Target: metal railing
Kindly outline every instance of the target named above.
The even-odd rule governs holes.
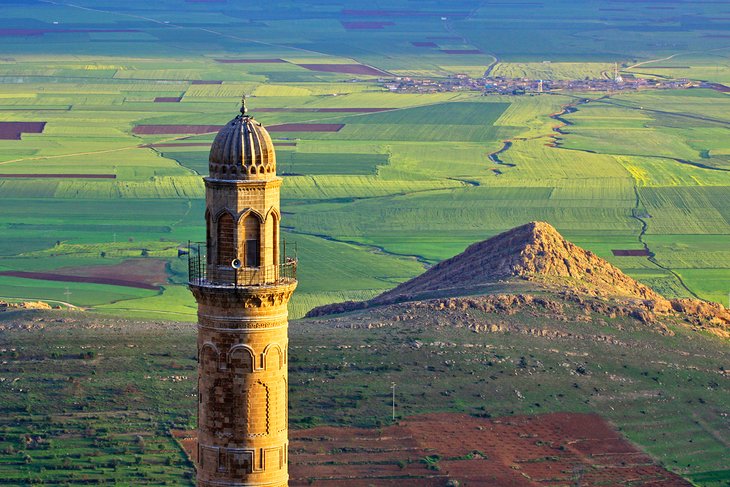
[[[268,266],[234,268],[230,266],[211,266],[207,265],[206,244],[198,242],[188,242],[188,284],[195,286],[216,286],[231,287],[258,286],[282,284],[296,280],[297,258],[285,257],[282,263]]]

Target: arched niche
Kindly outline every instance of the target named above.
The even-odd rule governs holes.
[[[264,352],[264,366],[267,371],[281,370],[284,364],[284,357],[281,348],[278,344],[272,344],[267,346]]]
[[[228,369],[232,372],[235,378],[239,378],[246,374],[252,373],[254,369],[254,354],[250,347],[243,345],[237,345],[232,348],[228,355],[227,365]]]

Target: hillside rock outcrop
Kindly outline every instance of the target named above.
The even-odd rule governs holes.
[[[720,304],[691,299],[668,300],[647,286],[636,281],[602,258],[568,241],[550,224],[543,222],[531,222],[470,246],[464,252],[442,262],[416,277],[368,301],[337,303],[316,308],[310,311],[306,316],[314,317],[348,312],[397,303],[427,301],[441,308],[474,307],[477,301],[481,311],[512,314],[526,305],[549,303],[553,313],[559,315],[560,301],[521,294],[501,294],[482,297],[476,300],[469,298],[454,298],[438,299],[438,296],[465,296],[493,284],[501,284],[509,288],[509,281],[522,280],[534,283],[536,289],[549,292],[563,301],[585,306],[587,312],[598,313],[608,317],[629,316],[642,323],[659,326],[658,317],[674,315],[690,326],[724,337],[730,337],[730,312]]]
[[[620,296],[652,301],[657,308],[671,310],[671,304],[659,294],[628,276],[619,269],[593,253],[583,249],[566,240],[556,229],[546,222],[531,222],[470,246],[463,252],[436,265],[422,274],[368,301],[339,303],[315,308],[307,316],[318,316],[367,308],[374,305],[380,305],[420,299],[427,295],[447,291],[455,295],[468,293],[488,285],[515,278],[533,281],[553,289],[558,288],[588,294],[608,296]]]
[[[549,282],[556,279],[563,283],[573,283],[577,287],[589,287],[607,295],[626,296],[660,301],[665,299],[648,287],[636,281],[608,262],[589,251],[583,249],[566,240],[556,229],[546,222],[531,222],[470,246],[461,254],[441,262],[421,275],[375,298],[374,301],[382,301],[397,295],[416,295],[426,292],[452,288],[472,288],[492,283],[501,279],[518,277],[530,280],[537,279]]]
[[[0,311],[15,310],[49,310],[53,308],[47,303],[42,301],[12,302],[10,303],[4,301],[0,301]]]

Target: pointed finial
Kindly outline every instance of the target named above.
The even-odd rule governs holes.
[[[246,101],[246,97],[245,92],[242,96],[241,105],[242,103],[241,109],[242,110],[240,110],[243,115],[246,116],[248,115],[247,110]]]

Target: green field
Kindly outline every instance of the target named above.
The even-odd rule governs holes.
[[[221,125],[235,115],[240,94],[249,93],[252,112],[262,123],[344,123],[340,132],[274,132],[280,174],[285,176],[282,207],[288,238],[298,243],[303,282],[291,310],[297,317],[316,304],[375,295],[474,242],[530,220],[547,220],[570,238],[672,296],[693,295],[722,302],[729,289],[726,277],[730,223],[727,191],[730,186],[729,101],[727,94],[706,89],[587,95],[588,101],[562,118],[570,123],[559,135],[550,116],[582,99],[571,93],[536,96],[480,96],[479,92],[392,93],[372,75],[309,70],[298,65],[367,65],[397,75],[441,78],[459,73],[479,76],[491,66],[492,75],[556,79],[606,77],[616,62],[624,75],[677,77],[724,82],[730,51],[721,45],[702,55],[696,50],[708,38],[722,40],[727,24],[713,5],[672,4],[675,14],[707,20],[676,27],[642,4],[606,10],[601,2],[559,2],[554,9],[572,12],[571,22],[556,22],[555,13],[523,6],[483,5],[475,10],[466,2],[450,2],[446,13],[424,5],[420,17],[403,16],[413,5],[397,0],[384,11],[358,12],[356,7],[278,2],[280,9],[257,9],[254,14],[232,4],[225,12],[204,5],[169,0],[151,5],[132,1],[122,11],[112,2],[98,1],[88,5],[12,5],[5,9],[0,70],[0,122],[47,122],[43,134],[25,133],[20,140],[0,140],[0,229],[0,271],[50,272],[69,266],[116,264],[119,258],[155,248],[169,262],[169,279],[158,292],[103,285],[52,282],[0,276],[0,296],[60,300],[107,313],[194,320],[194,302],[184,290],[184,263],[175,250],[202,237],[202,177],[207,173],[207,146],[215,134],[136,135],[136,125]],[[652,259],[613,257],[611,250],[641,248],[645,242],[653,253]],[[375,30],[348,27],[349,23],[387,22]],[[496,163],[488,159],[507,139],[512,143]],[[232,27],[252,16],[244,36]],[[221,63],[218,60],[265,59],[263,63]],[[107,175],[115,179],[63,178],[78,175]],[[380,113],[357,113],[362,108],[391,108]],[[351,109],[350,114],[316,111],[322,109]],[[179,102],[154,102],[158,98],[180,98]],[[525,35],[524,21],[535,27]],[[680,248],[662,242],[685,242]]]
[[[588,317],[581,305],[564,303],[565,319],[557,321],[542,309],[525,309],[510,314],[444,310],[436,313],[422,306],[372,310],[330,320],[297,320],[290,323],[290,429],[300,429],[325,424],[374,428],[389,425],[391,410],[390,383],[397,382],[397,417],[433,412],[459,412],[481,417],[544,413],[553,411],[596,412],[607,418],[621,433],[650,453],[665,467],[682,474],[702,486],[722,486],[726,477],[728,388],[724,387],[726,341],[670,322],[671,336],[631,318],[609,318],[598,313]],[[196,382],[195,327],[189,324],[118,319],[77,312],[9,313],[0,336],[10,344],[0,352],[3,366],[0,401],[0,485],[41,485],[94,483],[148,485],[191,485],[192,468],[169,435],[169,429],[194,429],[196,422]],[[475,333],[467,327],[474,323],[499,323],[511,330],[503,333]],[[525,331],[532,328],[562,332],[562,337],[540,337]]]
[[[0,300],[44,300],[54,305],[86,308],[84,324],[115,317],[138,321],[95,329],[43,328],[42,339],[21,330],[1,335],[0,410],[0,485],[89,482],[143,485],[191,485],[191,469],[166,431],[194,425],[194,381],[171,379],[196,373],[192,351],[196,304],[187,289],[187,242],[204,240],[204,184],[213,133],[138,134],[137,125],[223,125],[238,113],[241,93],[247,93],[251,113],[265,125],[292,123],[344,124],[338,132],[272,132],[282,186],[282,229],[288,252],[299,257],[299,286],[289,306],[293,319],[322,304],[372,298],[474,243],[532,220],[547,220],[565,236],[669,297],[692,296],[728,304],[730,277],[730,94],[720,88],[486,96],[477,90],[394,92],[380,78],[406,77],[443,81],[460,74],[555,80],[611,77],[616,63],[624,76],[730,84],[730,20],[723,2],[619,2],[560,0],[549,2],[417,2],[398,0],[385,3],[274,0],[263,5],[241,2],[79,0],[71,3],[3,1],[0,39]],[[534,351],[549,371],[574,360],[575,345],[560,343],[560,358],[529,337],[506,335],[482,359],[449,368],[442,362],[464,358],[453,351],[406,352],[411,364],[403,366],[401,344],[413,339],[471,344],[470,331],[447,336],[430,331],[385,329],[373,335],[302,322],[292,325],[298,342],[292,349],[292,421],[295,428],[320,423],[381,425],[384,378],[403,382],[407,414],[440,409],[483,414],[486,406],[463,376],[481,373],[485,363],[510,379],[509,388],[484,386],[491,414],[532,413],[553,410],[599,410],[668,467],[707,487],[727,486],[726,436],[713,435],[727,409],[718,341],[685,331],[671,337],[645,336],[665,358],[648,357],[637,335],[611,331],[630,344],[605,377],[626,377],[621,383],[543,371],[545,389],[529,389],[535,384],[511,364]],[[165,265],[156,289],[22,277],[3,273],[56,273],[121,265],[131,260],[141,267]],[[46,122],[42,133],[4,134],[5,122]],[[452,373],[453,380],[432,384],[424,363]],[[357,343],[349,363],[363,363],[362,369],[346,369],[339,345]],[[647,247],[651,257],[615,257],[612,251]],[[25,434],[54,439],[26,450]],[[331,348],[323,365],[307,350],[322,346]],[[675,369],[669,351],[680,348],[690,354]],[[172,320],[186,323],[150,329],[144,320]],[[586,348],[596,357],[614,353],[593,342]],[[514,404],[513,388],[522,387],[529,400]],[[547,391],[565,391],[564,402]],[[325,401],[330,386],[338,392]]]

